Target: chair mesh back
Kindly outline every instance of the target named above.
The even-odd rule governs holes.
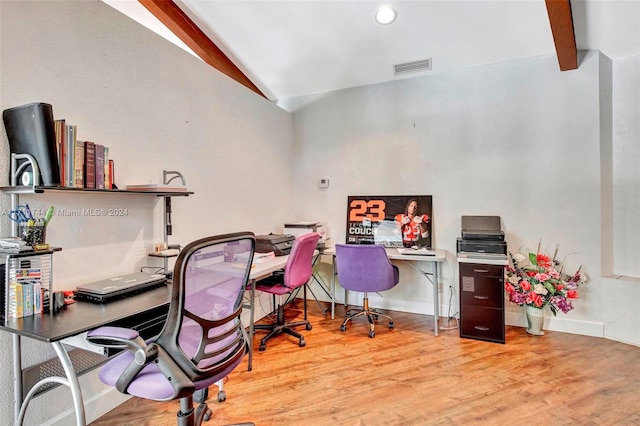
[[[294,242],[285,267],[284,286],[291,288],[295,288],[306,284],[312,275],[313,257],[315,251],[320,237],[318,233],[309,233],[298,236]]]
[[[240,322],[241,305],[253,258],[255,242],[251,234],[244,233],[218,237],[213,241],[205,239],[193,243],[182,251],[191,248],[190,252],[178,258],[174,271],[173,296],[167,325],[175,318],[176,327],[165,329],[158,340],[164,340],[164,344],[172,346],[183,355],[184,359],[175,359],[184,368],[186,363],[193,371],[196,379],[198,374],[211,368],[220,368],[226,359],[243,355],[245,343]]]

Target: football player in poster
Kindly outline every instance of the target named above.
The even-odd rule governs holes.
[[[420,214],[418,199],[412,198],[406,204],[405,212],[395,216],[395,220],[400,227],[404,247],[423,246],[422,241],[427,239],[429,237],[428,224],[430,219],[427,214]]]

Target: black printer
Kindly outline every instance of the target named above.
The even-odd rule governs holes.
[[[479,254],[497,255],[502,256],[507,254],[507,245],[504,233],[501,228],[501,220],[499,216],[462,216],[461,220],[462,230],[462,238],[457,238],[457,252],[459,256],[462,255],[471,256]]]
[[[288,255],[290,252],[296,237],[290,234],[271,234],[265,235],[255,235],[256,244],[255,251],[259,253],[263,253],[274,252],[276,256]]]

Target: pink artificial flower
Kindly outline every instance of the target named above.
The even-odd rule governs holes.
[[[531,286],[529,282],[525,280],[524,280],[520,282],[520,284],[521,288],[525,291],[529,291],[531,288]]]
[[[554,269],[552,268],[550,269],[549,269],[548,273],[552,278],[556,279],[560,279],[560,273]]]
[[[549,275],[545,273],[537,273],[533,278],[541,282],[544,282],[550,279],[550,275]]]

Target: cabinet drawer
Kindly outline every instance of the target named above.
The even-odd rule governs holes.
[[[461,276],[460,291],[460,300],[461,304],[490,307],[502,308],[504,303],[504,278],[465,276]]]
[[[472,306],[461,306],[461,313],[460,337],[472,338],[476,339],[502,343],[505,343],[504,316],[504,311],[501,309]]]
[[[460,276],[474,276],[478,277],[482,276],[493,277],[498,277],[503,278],[504,274],[504,267],[499,265],[478,264],[472,263],[460,263]]]

